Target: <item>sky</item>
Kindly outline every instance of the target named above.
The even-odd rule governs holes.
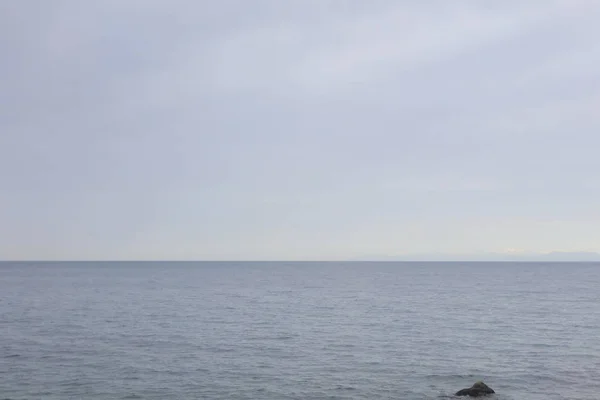
[[[343,260],[372,255],[530,253],[600,251],[600,2],[594,0],[420,1],[380,0],[106,0],[94,2],[74,0],[0,1],[0,260]]]

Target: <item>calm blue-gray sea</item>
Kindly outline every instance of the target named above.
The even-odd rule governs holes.
[[[481,379],[496,390],[496,399],[600,399],[600,264],[586,263],[285,263],[7,263],[0,263],[0,399],[350,399],[443,399]]]

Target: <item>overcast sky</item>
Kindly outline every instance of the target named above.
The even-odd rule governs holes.
[[[373,254],[586,251],[600,251],[600,1],[358,0],[100,0],[21,0],[0,2],[0,259],[346,259]]]

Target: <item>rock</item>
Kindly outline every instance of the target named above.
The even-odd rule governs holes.
[[[459,396],[467,396],[476,397],[483,396],[495,393],[494,390],[489,387],[484,383],[482,381],[478,381],[470,388],[463,389],[459,391],[454,395]]]

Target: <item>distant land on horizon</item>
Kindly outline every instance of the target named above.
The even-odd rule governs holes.
[[[484,261],[529,262],[553,261],[560,262],[600,262],[600,253],[594,252],[564,252],[556,251],[547,253],[492,253],[468,254],[448,254],[442,253],[412,254],[392,256],[377,255],[357,257],[351,261],[438,261],[442,262],[447,261],[463,261],[486,262]]]

